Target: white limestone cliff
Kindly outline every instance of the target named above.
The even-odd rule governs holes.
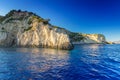
[[[8,17],[7,14],[5,17],[7,16],[7,18],[6,18],[1,22],[0,27],[0,45],[3,46],[11,46],[28,47],[46,47],[50,48],[65,49],[72,49],[73,47],[71,43],[70,42],[69,36],[64,32],[60,29],[58,31],[58,29],[53,27],[53,26],[49,24],[47,20],[46,21],[43,19],[33,14],[31,14],[27,12],[11,11],[13,12],[8,13]]]
[[[73,49],[73,47],[72,42],[73,44],[90,43],[98,43],[100,44],[107,43],[105,38],[104,35],[100,34],[86,34],[71,32],[65,29],[60,27],[54,26],[49,23],[49,19],[44,19],[37,15],[31,12],[23,11],[17,10],[19,11],[13,10],[12,10],[5,16],[0,16],[0,47],[34,47],[43,47],[48,48],[65,49]]]
[[[69,36],[73,36],[71,38],[73,44],[82,44],[86,43],[86,44],[90,43],[95,44],[106,44],[107,42],[104,35],[100,34],[89,34],[75,33],[70,33],[73,34]]]

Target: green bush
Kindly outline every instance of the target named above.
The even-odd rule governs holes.
[[[37,19],[38,22],[43,22],[43,24],[49,24],[50,19],[46,19],[46,20],[38,16],[34,16],[36,15],[32,16],[33,17],[29,20],[28,24],[31,24],[34,19]]]
[[[31,30],[32,26],[31,26],[26,29],[24,29],[24,31],[28,31]]]
[[[14,12],[16,12],[16,10],[11,10],[9,13],[4,16],[5,17],[0,18],[0,22],[1,22],[10,17],[13,16]],[[21,20],[25,17],[21,17],[19,18],[15,18],[17,19],[14,18],[16,20]],[[11,21],[9,20],[13,20],[13,19],[13,18],[9,19],[7,22]]]
[[[29,26],[32,22],[32,21],[31,18],[28,22]]]
[[[73,41],[80,41],[86,38],[81,34],[79,33],[73,33],[73,32],[69,34],[70,39]]]
[[[1,29],[4,30],[5,30],[3,26]]]
[[[7,32],[3,26],[1,29],[1,32]]]
[[[63,29],[65,29],[57,26],[53,26],[53,28]]]

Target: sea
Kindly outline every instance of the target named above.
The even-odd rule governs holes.
[[[69,51],[70,50],[59,50],[55,49],[37,48],[0,48],[0,80],[120,80],[120,45],[118,44],[78,44],[80,45],[75,45],[74,49]]]

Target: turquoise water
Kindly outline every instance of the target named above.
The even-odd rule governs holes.
[[[120,80],[120,45],[107,45],[91,44],[85,45],[75,45],[75,47],[74,49],[70,51],[62,50],[49,49],[37,48],[0,48],[0,80]]]

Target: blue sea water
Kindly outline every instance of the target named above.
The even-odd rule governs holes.
[[[94,44],[85,44],[81,45],[75,45],[75,47],[74,49],[70,51],[64,50],[47,49],[39,48],[0,48],[0,80],[120,80],[120,45],[115,45],[117,44],[112,45]]]

